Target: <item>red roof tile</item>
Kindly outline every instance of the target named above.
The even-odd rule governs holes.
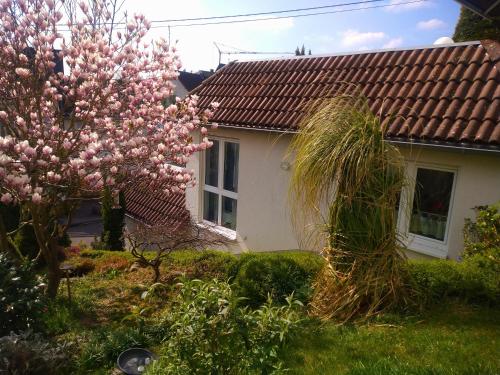
[[[308,103],[317,97],[332,97],[349,87],[357,87],[366,97],[373,112],[380,115],[383,122],[388,122],[387,138],[409,138],[425,141],[455,143],[459,146],[476,144],[481,147],[500,147],[500,72],[500,42],[484,41],[406,50],[370,52],[347,55],[320,57],[309,56],[297,58],[231,63],[203,82],[193,93],[199,95],[202,108],[212,101],[217,101],[220,105],[212,120],[221,124],[249,128],[261,128],[280,131],[296,131]]]
[[[149,225],[168,224],[180,224],[186,222],[191,217],[186,207],[185,193],[172,194],[168,196],[160,189],[153,191],[146,185],[134,185],[125,191],[126,210],[129,215],[135,219]]]

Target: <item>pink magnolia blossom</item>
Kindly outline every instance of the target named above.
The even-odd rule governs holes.
[[[40,204],[42,201],[42,196],[37,192],[33,194],[31,198],[32,202],[36,204]]]
[[[31,74],[30,70],[26,68],[20,68],[20,67],[15,69],[16,74],[20,76],[22,78],[26,78],[30,76]]]
[[[165,107],[164,100],[173,94],[173,81],[178,75],[180,61],[175,48],[162,39],[150,43],[143,40],[151,25],[143,16],[134,15],[120,32],[111,32],[109,27],[94,28],[88,20],[99,20],[101,25],[110,24],[112,15],[106,9],[105,0],[96,0],[90,8],[85,1],[80,1],[77,12],[63,15],[63,0],[0,0],[0,85],[2,94],[10,100],[0,100],[0,120],[2,127],[0,139],[0,195],[2,202],[33,202],[56,212],[62,198],[76,200],[89,195],[97,195],[106,184],[118,190],[138,181],[149,181],[153,188],[163,189],[168,193],[181,191],[194,183],[193,173],[182,167],[172,168],[173,165],[184,165],[194,153],[210,147],[211,143],[207,137],[210,118],[218,103],[202,110],[198,108],[198,97],[192,96]],[[55,72],[55,56],[65,62],[64,72]],[[60,21],[65,17],[69,25],[61,26]]]
[[[1,196],[0,201],[4,204],[8,204],[12,202],[13,200],[13,198],[11,194],[9,193],[3,193]]]

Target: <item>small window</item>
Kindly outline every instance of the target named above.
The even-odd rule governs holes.
[[[444,241],[447,231],[448,218],[454,181],[454,173],[452,172],[422,168],[418,168],[417,172],[415,189],[409,231],[414,234],[440,241]]]
[[[239,143],[222,140],[216,140],[212,139],[213,146],[205,152],[205,168],[203,200],[203,219],[225,227],[232,230],[236,230],[238,178]]]
[[[219,166],[218,168],[219,158],[219,141],[213,139],[213,146],[206,151],[205,160],[205,184],[211,186],[218,187],[218,172]]]
[[[224,189],[230,191],[237,192],[238,182],[238,167],[239,145],[236,143],[225,142],[224,145]]]
[[[227,197],[223,196],[222,199],[222,226],[234,230],[236,229],[236,216],[237,200]]]
[[[218,217],[218,201],[219,197],[217,194],[206,191],[204,191],[204,214],[203,218],[206,220],[213,222],[216,222]]]

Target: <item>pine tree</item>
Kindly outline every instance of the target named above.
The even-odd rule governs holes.
[[[305,54],[305,48],[304,44],[303,44],[300,51],[300,55],[304,56]]]
[[[298,46],[297,46],[295,51],[295,55],[298,56],[300,56],[300,50]]]
[[[118,196],[119,203],[119,207],[115,207],[114,200],[110,189],[106,188],[103,195],[101,212],[103,224],[103,230],[101,236],[101,240],[106,250],[122,251],[124,248],[123,229],[125,224],[125,200],[123,192],[120,192]]]
[[[462,7],[458,21],[455,28],[453,39],[456,42],[463,42],[477,40],[489,39],[500,40],[500,20],[496,19],[495,21],[484,18],[465,7]]]

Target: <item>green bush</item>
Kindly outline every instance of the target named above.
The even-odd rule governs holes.
[[[42,283],[33,273],[31,264],[18,265],[10,259],[5,253],[0,253],[0,336],[7,334],[11,331],[15,331],[24,330],[32,327],[37,322],[44,304],[43,297]]]
[[[243,254],[233,269],[234,285],[236,292],[241,296],[247,298],[248,304],[255,307],[260,305],[266,301],[269,296],[278,302],[283,303],[288,295],[294,293],[296,298],[306,303],[310,294],[312,282],[322,266],[323,262],[322,258],[318,255],[314,253],[298,252],[284,252],[282,253],[255,253]]]
[[[420,303],[424,305],[441,302],[448,297],[458,298],[466,302],[479,303],[491,305],[497,305],[500,301],[500,265],[498,256],[487,256],[482,254],[467,258],[461,262],[446,260],[418,261],[410,261],[408,265],[409,283],[416,294]]]
[[[112,192],[109,188],[105,188],[103,197],[102,198],[102,206],[101,211],[103,226],[103,230],[101,236],[101,242],[106,250],[121,251],[124,249],[124,240],[123,231],[125,224],[125,200],[123,191],[118,193],[118,205],[116,208],[113,195],[112,197]]]
[[[498,203],[495,205],[476,207],[476,222],[466,218],[464,229],[464,255],[465,257],[477,254],[484,254],[500,250],[500,204]]]
[[[227,280],[231,271],[237,263],[237,258],[233,255],[229,253],[221,251],[208,251],[197,252],[192,263],[194,269],[193,272],[193,277],[201,279],[209,279],[216,278],[220,280]]]
[[[72,373],[70,366],[71,361],[68,357],[72,351],[71,344],[65,343],[58,344],[49,342],[42,338],[40,335],[29,332],[17,334],[12,333],[8,336],[0,337],[0,374],[23,375],[50,375],[67,374]]]
[[[95,263],[92,259],[91,259],[82,258],[71,261],[73,268],[70,272],[71,276],[75,276],[80,277],[85,275],[91,272],[96,268],[96,264]]]
[[[14,242],[21,253],[29,259],[33,259],[37,256],[39,251],[39,247],[34,230],[33,225],[27,224],[19,229],[14,238]]]
[[[240,306],[239,299],[233,292],[229,283],[215,280],[208,282],[198,280],[186,281],[180,284],[180,291],[169,309],[164,312],[158,322],[156,331],[165,333],[160,359],[152,364],[147,373],[151,375],[196,374],[277,374],[282,372],[283,365],[278,357],[278,351],[292,330],[297,327],[299,320],[295,306],[300,303],[289,298],[286,305],[281,307],[274,307],[271,300],[259,309],[253,310]]]

